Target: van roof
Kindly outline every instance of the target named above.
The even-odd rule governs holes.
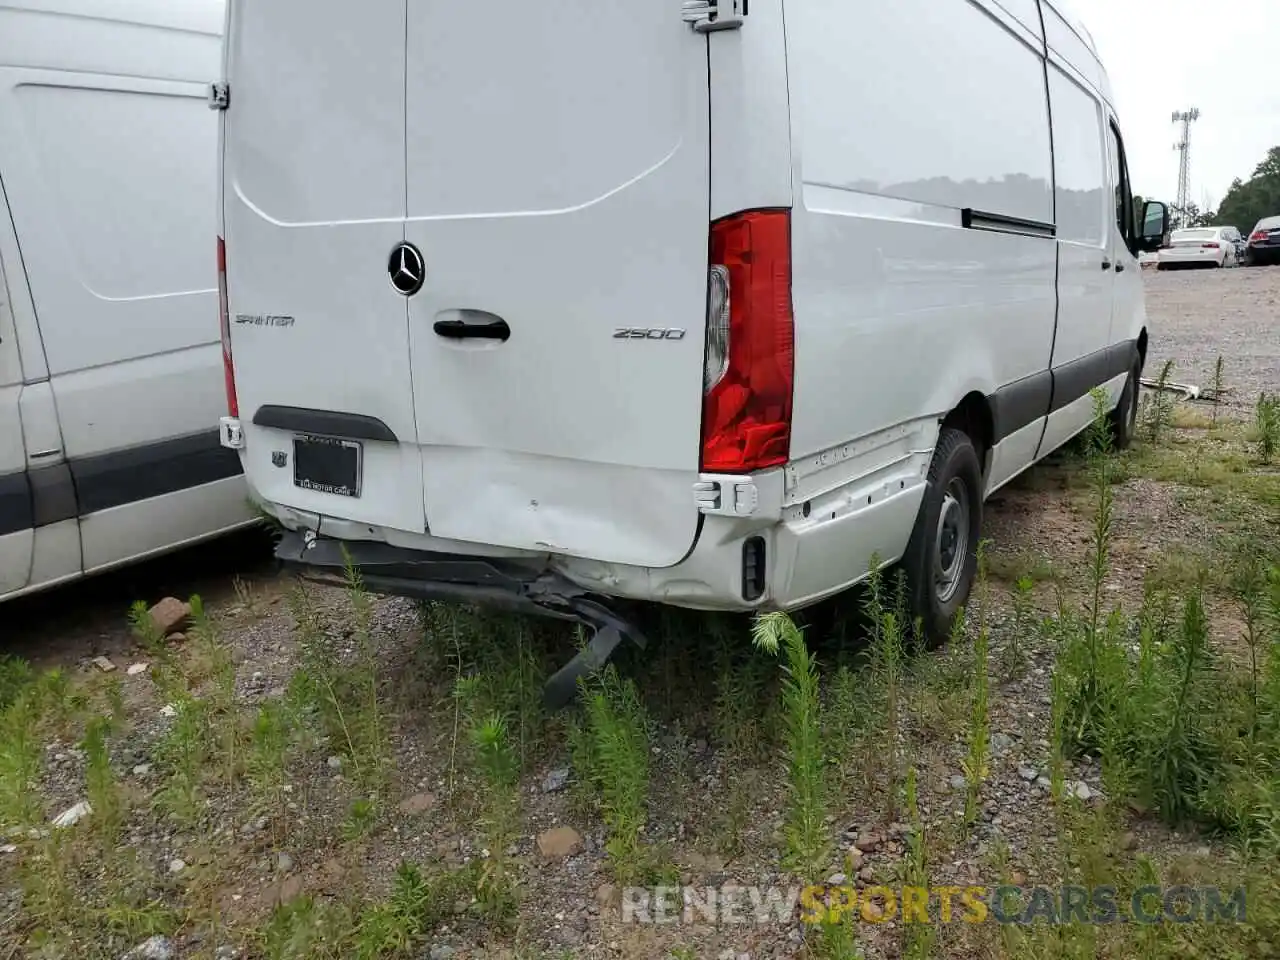
[[[0,67],[17,67],[204,83],[215,77],[219,69],[226,0],[0,0]]]
[[[1096,58],[1098,54],[1095,42],[1091,34],[1072,6],[1070,0],[1042,0],[1057,11],[1058,13],[1077,34]]]
[[[1043,5],[1054,11],[1070,30],[1076,35],[1088,56],[1092,58],[1092,63],[1076,63],[1071,60],[1071,51],[1057,51],[1082,75],[1081,79],[1095,89],[1105,102],[1118,114],[1113,98],[1108,72],[1099,54],[1094,39],[1082,20],[1075,12],[1071,0],[1039,0]]]
[[[157,27],[216,36],[223,32],[226,0],[0,0],[0,10],[14,10]]]

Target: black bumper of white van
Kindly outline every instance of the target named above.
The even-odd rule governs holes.
[[[504,560],[410,550],[375,542],[345,541],[286,530],[276,548],[276,557],[309,581],[342,586],[348,561],[359,571],[365,587],[375,592],[418,599],[462,602],[519,613],[546,616],[583,624],[593,629],[593,639],[547,681],[543,699],[549,709],[559,708],[574,698],[578,678],[601,668],[624,638],[644,648],[647,642],[638,628],[605,605],[604,601],[563,577]]]

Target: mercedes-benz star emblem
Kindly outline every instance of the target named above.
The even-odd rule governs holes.
[[[388,271],[391,283],[397,292],[407,297],[416,294],[423,285],[425,278],[425,262],[419,250],[410,243],[404,242],[397,245],[392,251],[388,266]]]

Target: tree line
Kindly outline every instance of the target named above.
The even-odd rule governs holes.
[[[1171,220],[1179,227],[1191,227],[1215,225],[1235,226],[1246,236],[1263,217],[1280,216],[1280,145],[1270,149],[1265,157],[1256,167],[1248,180],[1235,179],[1216,211],[1202,211],[1193,202],[1184,210],[1179,210],[1170,203]]]

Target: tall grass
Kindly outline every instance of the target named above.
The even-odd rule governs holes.
[[[1070,757],[1090,750],[1100,755],[1107,794],[1114,804],[1127,801],[1156,812],[1171,825],[1198,824],[1231,832],[1247,845],[1280,851],[1275,825],[1280,819],[1280,722],[1280,653],[1280,572],[1257,567],[1245,578],[1237,600],[1245,625],[1246,663],[1225,659],[1215,650],[1203,579],[1180,584],[1177,593],[1149,587],[1137,615],[1128,616],[1118,607],[1107,609],[1103,599],[1112,531],[1112,503],[1100,406],[1093,433],[1095,455],[1090,463],[1095,501],[1087,595],[1081,610],[1063,604],[1050,626],[1059,646],[1054,680],[1055,731],[1052,745],[1062,767]],[[1060,773],[1053,778],[1055,795],[1059,793]]]
[[[753,630],[753,643],[762,651],[783,656],[782,712],[785,735],[784,753],[786,758],[789,801],[786,815],[784,864],[806,880],[815,881],[820,878],[830,856],[831,841],[825,821],[827,794],[817,667],[801,631],[788,615],[781,613],[767,613],[757,618]]]
[[[1160,443],[1171,420],[1174,401],[1166,387],[1170,383],[1174,365],[1174,360],[1168,360],[1161,367],[1156,386],[1147,402],[1143,424],[1148,442],[1153,445]]]
[[[582,694],[586,733],[581,744],[578,762],[592,781],[602,816],[610,832],[605,847],[616,882],[623,885],[634,884],[653,877],[660,868],[653,851],[643,846],[641,838],[647,819],[650,749],[649,720],[634,682],[621,676],[611,663],[593,679],[584,682]]]
[[[1269,395],[1264,392],[1260,395],[1255,408],[1255,422],[1259,458],[1264,465],[1271,465],[1280,449],[1280,395]]]

